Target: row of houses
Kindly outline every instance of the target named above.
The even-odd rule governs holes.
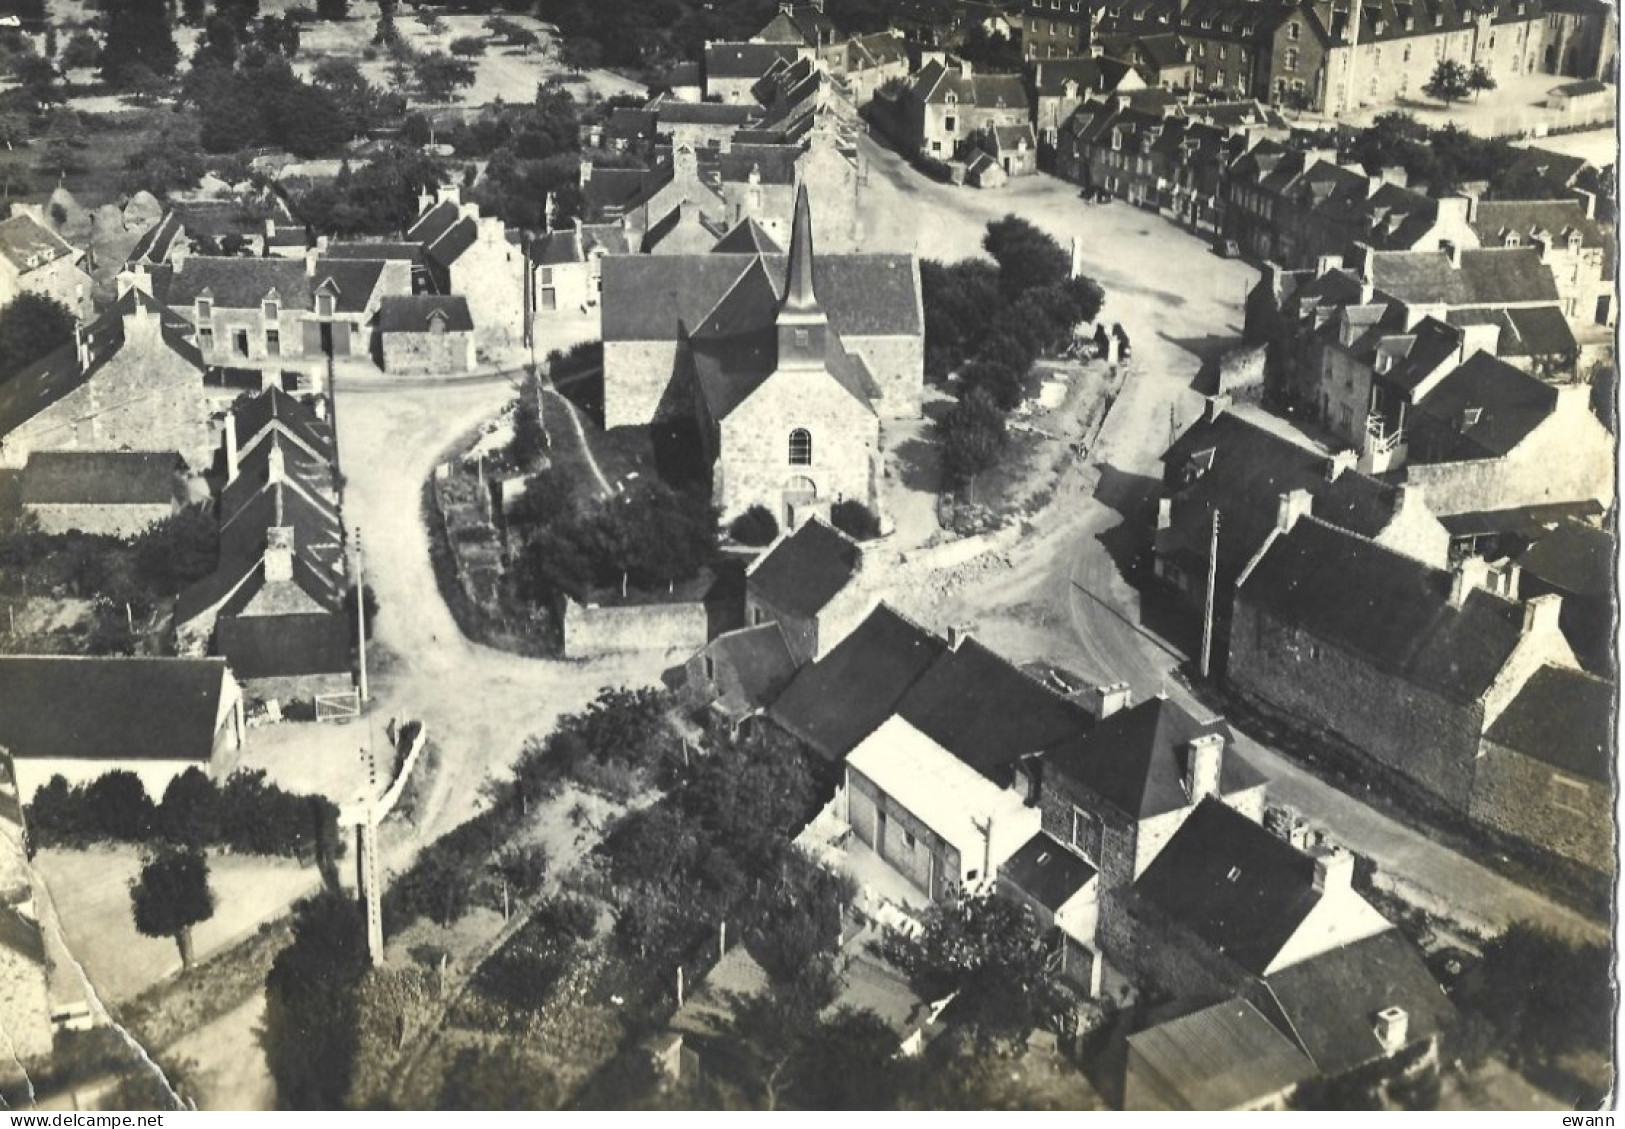
[[[1071,692],[1018,669],[960,628],[939,637],[875,600],[859,547],[815,520],[779,540],[749,569],[746,627],[717,637],[688,664],[684,694],[690,706],[730,729],[767,724],[793,735],[841,779],[829,808],[797,840],[817,857],[861,876],[861,898],[908,910],[992,889],[1026,906],[1053,946],[1054,966],[1085,996],[1122,977],[1173,1002],[1131,1038],[1125,1100],[1130,1108],[1277,1108],[1308,1080],[1428,1069],[1454,1017],[1450,1004],[1412,948],[1354,888],[1349,854],[1284,841],[1264,828],[1268,781],[1239,751],[1226,724],[1162,697],[1134,703],[1126,685]],[[1213,1022],[1238,1030],[1211,1070],[1173,1053]],[[919,1022],[899,1032],[918,1039]]]

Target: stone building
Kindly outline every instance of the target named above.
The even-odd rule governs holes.
[[[1615,296],[1616,241],[1611,232],[1598,223],[1585,204],[1572,199],[1535,201],[1471,200],[1467,220],[1481,248],[1533,248],[1552,275],[1565,317],[1575,324],[1614,325],[1617,315]]]
[[[463,201],[459,186],[442,186],[435,195],[420,197],[420,214],[408,230],[406,239],[422,244],[435,293],[464,298],[473,319],[477,344],[483,349],[498,351],[519,345],[523,339],[526,308],[525,256],[516,232],[511,237],[500,218],[484,216],[476,204]]]
[[[1604,0],[1545,0],[1545,49],[1543,69],[1550,73],[1583,79],[1615,80],[1620,33],[1616,6]]]
[[[789,63],[804,57],[811,57],[814,52],[803,44],[713,41],[706,43],[702,56],[704,96],[707,100],[727,104],[754,103],[753,88],[775,63]]]
[[[77,329],[75,342],[20,370],[0,386],[0,467],[22,468],[34,451],[177,451],[196,472],[209,467],[215,442],[216,395],[205,383],[205,362],[188,337],[186,320],[142,292],[128,289],[98,320]]]
[[[718,634],[686,662],[680,698],[686,706],[722,723],[735,736],[768,708],[793,677],[798,665],[777,622],[771,621]]]
[[[606,254],[630,254],[637,250],[621,223],[585,224],[578,219],[572,227],[543,233],[532,241],[529,258],[531,266],[534,317],[539,325],[562,313],[584,312],[599,305],[601,291],[601,261]]]
[[[603,334],[605,346],[605,418],[608,427],[694,419],[714,472],[714,489],[725,518],[761,503],[791,525],[806,513],[847,497],[874,508],[880,420],[918,414],[923,378],[923,325],[917,263],[907,255],[814,255],[810,211],[803,192],[789,255],[606,256],[603,261]]]
[[[1550,662],[1574,670],[1578,665],[1559,625],[1560,600],[1545,596],[1521,605],[1508,596],[1509,578],[1478,558],[1469,558],[1450,571],[1433,568],[1311,517],[1289,513],[1239,580],[1229,644],[1227,681],[1241,695],[1316,733],[1332,734],[1410,786],[1419,785],[1457,810],[1467,811],[1482,736],[1537,668]]]
[[[466,300],[458,296],[416,295],[385,297],[380,304],[378,322],[384,371],[398,374],[454,374],[471,372],[475,367],[475,327]]]
[[[186,467],[176,452],[103,451],[37,451],[31,454],[20,478],[20,502],[36,518],[42,531],[52,535],[73,530],[130,539],[176,512],[186,497]]]
[[[1023,78],[1017,75],[977,74],[970,62],[955,57],[930,59],[915,73],[909,85],[897,97],[889,120],[901,143],[922,156],[946,161],[959,155],[971,140],[996,126],[1020,127],[1030,124],[1031,109]]]
[[[1603,873],[1614,873],[1615,812],[1612,790],[1615,687],[1599,678],[1559,666],[1547,665],[1537,670],[1485,732],[1474,774],[1469,809],[1472,820]]]
[[[793,531],[784,534],[746,570],[745,622],[751,626],[778,623],[798,666],[827,654],[869,611],[874,601],[862,591],[857,579],[863,566],[863,547],[815,516]]]
[[[35,293],[58,301],[79,319],[87,320],[94,315],[93,289],[95,280],[79,265],[84,255],[34,217],[24,213],[0,221],[0,307],[7,305],[21,292]]]

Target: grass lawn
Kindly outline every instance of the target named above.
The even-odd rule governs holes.
[[[118,200],[129,157],[156,137],[164,123],[176,120],[173,112],[165,107],[86,115],[85,147],[77,151],[81,167],[67,172],[61,182],[85,208]],[[58,183],[57,170],[43,168],[47,148],[40,140],[10,150],[0,149],[0,206],[15,200],[43,202]]]

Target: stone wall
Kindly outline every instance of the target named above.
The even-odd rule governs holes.
[[[1230,350],[1220,357],[1218,369],[1218,394],[1227,396],[1237,403],[1258,403],[1264,394],[1266,346],[1258,345]]]
[[[789,612],[778,606],[750,587],[747,580],[746,605],[746,626],[754,626],[776,622],[784,636],[789,651],[797,666],[807,663],[820,654],[818,616],[805,616]]]
[[[444,374],[469,372],[474,366],[474,337],[467,332],[423,333],[398,333],[385,334],[383,341],[384,369],[391,374]]]
[[[57,534],[73,530],[122,538],[132,538],[152,525],[169,517],[174,511],[173,504],[164,503],[147,505],[30,504],[26,507],[38,520],[42,531],[49,534]]]
[[[843,335],[841,339],[848,350],[860,356],[882,391],[882,398],[874,404],[876,413],[883,419],[917,419],[922,413],[924,378],[924,336],[877,336]],[[916,272],[915,293],[919,293],[917,259],[913,268]]]
[[[1039,799],[1042,829],[1063,843],[1073,844],[1074,808],[1082,810],[1097,819],[1103,828],[1098,856],[1092,860],[1099,871],[1102,890],[1110,890],[1127,885],[1135,876],[1135,826],[1132,820],[1089,789],[1052,775],[1043,785]]]
[[[519,343],[522,337],[524,314],[524,255],[521,247],[506,240],[500,220],[481,218],[479,222],[479,237],[450,267],[451,292],[466,298],[473,320],[478,344],[485,348],[505,348]]]
[[[677,341],[608,341],[604,342],[604,397],[605,427],[609,429],[632,425],[645,425],[678,412],[671,391],[679,347]]]
[[[94,279],[77,265],[73,258],[63,257],[23,275],[19,279],[19,290],[42,295],[59,301],[81,320],[89,320],[94,317],[95,309],[93,298]]]
[[[24,1066],[34,1069],[46,1064],[53,1047],[53,1029],[45,966],[8,947],[0,946],[0,1030],[5,1033],[7,1041],[6,1053],[0,1057],[0,1086],[24,1085],[28,1082]],[[0,905],[0,913],[11,914],[14,910]],[[31,921],[21,928],[38,928]]]
[[[706,645],[708,630],[707,612],[703,602],[616,606],[582,605],[566,598],[562,617],[564,658],[574,659],[614,653],[675,649],[693,650]]]
[[[0,467],[21,468],[34,450],[110,451],[115,450],[178,451],[194,470],[212,465],[217,437],[202,373],[160,339],[157,315],[126,317],[125,345],[98,369],[93,378],[0,439]]]
[[[1259,611],[1248,601],[1244,590],[1238,594],[1230,638],[1227,680],[1243,697],[1255,699],[1314,730],[1329,731],[1458,808],[1467,809],[1478,743],[1483,727],[1482,705],[1452,702],[1432,692],[1372,667],[1367,662]]]
[[[1247,979],[1243,973],[1220,954],[1214,953],[1184,928],[1138,898],[1131,888],[1104,893],[1097,935],[1111,964],[1139,983],[1148,984],[1191,1005],[1218,1001],[1234,993]]]

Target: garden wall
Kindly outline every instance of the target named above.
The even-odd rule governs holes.
[[[708,641],[708,611],[702,602],[606,607],[580,604],[566,597],[561,618],[563,627],[563,657],[572,659],[632,651],[682,649],[697,650]]]

